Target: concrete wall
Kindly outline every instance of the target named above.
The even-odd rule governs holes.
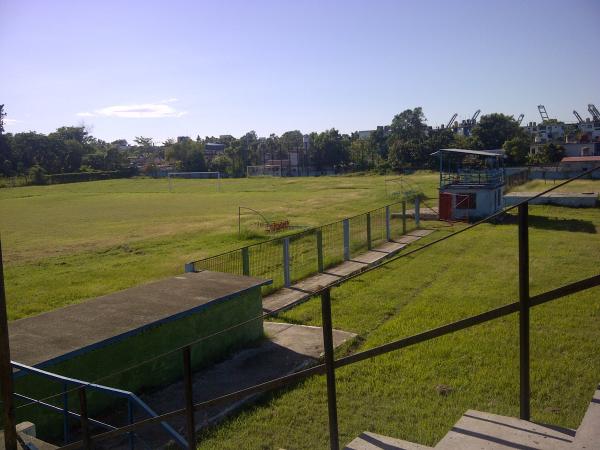
[[[572,207],[595,207],[598,199],[598,194],[587,194],[551,193],[544,196],[531,200],[529,203],[535,205],[543,205],[547,204],[552,205]],[[536,194],[534,193],[512,193],[504,196],[504,202],[505,206],[511,206],[519,203]]]
[[[478,219],[486,217],[498,211],[502,206],[502,187],[492,189],[474,188],[459,188],[451,187],[443,190],[442,192],[450,193],[453,195],[452,204],[452,218],[461,220],[468,219]],[[475,204],[476,208],[472,209],[460,209],[456,208],[457,194],[476,194]]]
[[[533,180],[538,179],[555,180],[568,179],[581,174],[582,170],[579,171],[575,170],[546,170],[532,169],[530,172],[529,178]],[[585,177],[586,178],[600,179],[600,170],[598,170]],[[588,162],[588,169],[593,167]]]
[[[182,378],[182,356],[180,352],[156,360],[116,376],[109,375],[213,333],[262,314],[261,288],[257,286],[229,299],[208,304],[206,308],[174,321],[161,324],[135,335],[49,366],[45,366],[43,370],[86,381],[93,381],[102,378],[101,384],[137,393],[154,387],[166,385]],[[227,332],[208,339],[192,348],[192,365],[197,368],[226,357],[232,350],[254,343],[263,337],[263,320],[256,320]],[[17,410],[18,420],[28,420],[36,424],[40,436],[50,439],[62,438],[62,415],[36,405]],[[15,391],[36,398],[42,398],[62,391],[62,384],[31,374],[15,378]],[[115,401],[115,397],[103,393],[90,391],[88,397],[88,405],[91,414],[95,415],[115,406],[123,406],[124,400]],[[69,398],[70,409],[77,410],[78,401],[76,393],[72,393]],[[62,397],[48,401],[62,407]]]

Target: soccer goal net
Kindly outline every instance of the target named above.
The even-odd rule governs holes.
[[[255,166],[247,166],[247,177],[281,177],[281,165],[257,165]]]
[[[216,188],[217,192],[221,190],[220,182],[221,178],[220,172],[169,172],[168,175],[169,187],[169,191],[172,192],[174,188],[174,179],[202,179],[215,180]]]

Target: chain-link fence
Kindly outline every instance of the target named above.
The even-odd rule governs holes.
[[[420,200],[416,199],[389,204],[374,210],[301,232],[273,239],[186,264],[186,272],[207,270],[259,277],[272,280],[272,284],[263,288],[263,294],[274,291],[298,281],[386,243],[418,227],[419,223]]]

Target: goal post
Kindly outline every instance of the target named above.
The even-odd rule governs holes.
[[[220,172],[216,172],[170,172],[167,174],[169,185],[169,192],[172,192],[173,188],[173,178],[186,179],[212,179],[216,180],[216,187],[217,191],[221,191],[221,176]]]
[[[246,170],[246,174],[248,178],[253,177],[282,177],[281,165],[256,165],[254,166],[247,166]]]

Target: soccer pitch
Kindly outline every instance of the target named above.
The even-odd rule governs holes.
[[[35,186],[0,190],[0,222],[10,320],[23,317],[152,280],[182,272],[185,262],[236,248],[269,237],[250,233],[243,239],[238,238],[238,206],[244,206],[258,210],[271,219],[288,219],[293,226],[312,226],[330,222],[380,206],[394,200],[386,196],[385,175],[329,177],[222,179],[220,192],[216,188],[216,180],[174,180],[171,193],[167,179],[138,178],[47,186]],[[413,184],[417,183],[428,196],[436,196],[438,175],[434,173],[418,173],[407,177]]]

